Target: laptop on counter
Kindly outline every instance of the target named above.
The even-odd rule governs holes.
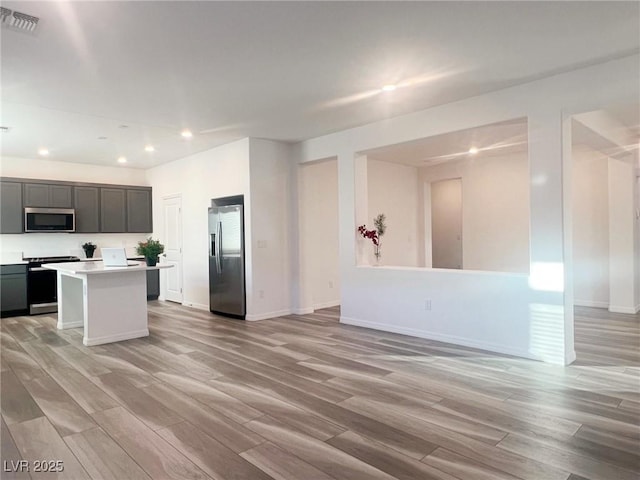
[[[102,248],[101,253],[104,265],[105,268],[110,267],[119,267],[138,266],[141,264],[138,262],[133,262],[127,261],[126,255],[125,248]]]

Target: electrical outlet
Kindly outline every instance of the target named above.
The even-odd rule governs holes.
[[[431,311],[432,307],[432,303],[430,299],[427,299],[425,302],[425,310],[427,311]]]
[[[332,280],[329,280],[328,283],[329,288],[332,288],[330,289],[334,288],[334,285]]]
[[[264,298],[264,290],[259,290],[259,298],[262,299]]]

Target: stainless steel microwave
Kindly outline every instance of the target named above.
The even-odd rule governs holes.
[[[28,233],[33,232],[75,232],[75,209],[49,208],[24,208],[25,216],[24,231]]]

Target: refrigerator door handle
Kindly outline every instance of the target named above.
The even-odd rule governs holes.
[[[222,262],[221,258],[222,252],[222,241],[221,243],[222,235],[222,222],[218,222],[217,226],[216,241],[216,266],[218,274],[222,273]]]

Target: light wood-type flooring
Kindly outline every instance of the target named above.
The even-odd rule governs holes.
[[[313,314],[253,322],[223,319],[204,312],[161,302],[150,302],[150,337],[101,346],[83,347],[81,329],[56,331],[55,316],[18,317],[1,320],[2,469],[10,471],[19,459],[29,460],[30,474],[2,472],[2,479],[19,478],[115,479],[202,479],[373,480],[377,479],[502,480],[638,480],[640,464],[639,316],[610,314],[596,309],[576,309],[576,343],[579,361],[566,368],[410,337],[338,324],[339,309],[324,309]],[[35,460],[63,461],[63,474],[33,472]]]

